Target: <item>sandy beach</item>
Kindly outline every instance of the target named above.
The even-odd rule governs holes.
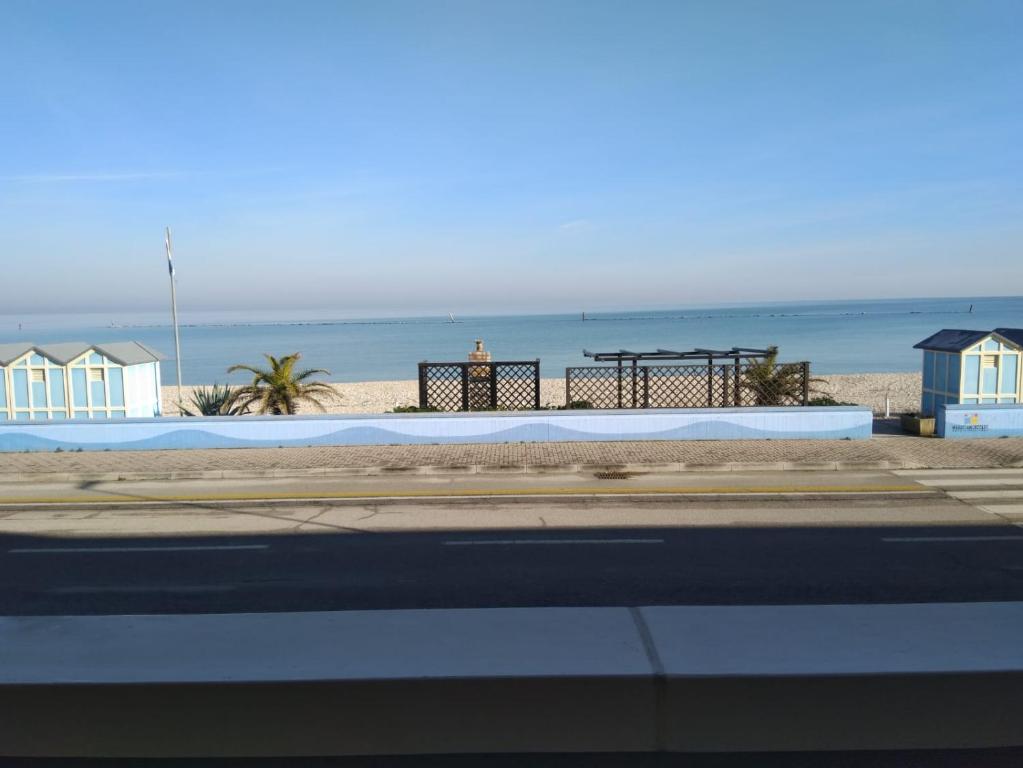
[[[892,413],[915,411],[919,405],[921,378],[920,373],[864,373],[859,374],[821,375],[815,388],[839,401],[868,406],[876,413],[883,413],[886,394],[891,400]],[[325,405],[327,413],[386,413],[397,407],[418,404],[418,383],[414,380],[330,383],[337,395],[333,402]],[[551,406],[565,405],[565,379],[541,379],[541,404]],[[165,385],[163,389],[163,406],[165,415],[176,415],[177,387]],[[183,400],[187,405],[196,386],[182,386]],[[317,413],[316,409],[308,405],[302,413]]]

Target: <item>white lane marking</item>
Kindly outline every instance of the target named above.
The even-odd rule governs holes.
[[[1023,476],[1003,477],[986,477],[952,478],[941,477],[925,478],[913,478],[915,482],[928,487],[938,487],[947,489],[986,486],[1023,486]]]
[[[446,546],[497,546],[520,545],[577,545],[600,544],[622,544],[626,545],[639,544],[664,544],[664,539],[509,539],[507,540],[447,540],[442,543]]]
[[[95,586],[82,585],[78,586],[52,588],[44,591],[51,594],[73,595],[104,594],[110,593],[115,594],[193,594],[222,593],[236,591],[237,587],[233,585],[213,585],[125,586]]]
[[[991,514],[998,515],[1005,515],[1014,516],[1023,515],[1023,504],[1017,503],[1015,504],[996,504],[976,505],[978,509],[982,510]]]
[[[1006,490],[985,490],[963,491],[950,491],[948,495],[959,500],[965,500],[1002,499],[1002,498],[1014,500],[1023,499],[1023,489],[1010,489]]]
[[[249,545],[193,545],[149,546],[132,547],[124,546],[96,547],[51,547],[29,548],[16,548],[7,550],[9,554],[43,554],[66,553],[115,553],[213,551],[250,550],[262,550],[269,549],[269,545],[263,544],[253,544]]]
[[[931,537],[887,537],[880,539],[884,542],[889,543],[920,542],[961,542],[984,541],[1023,541],[1023,536],[1009,535],[991,536],[951,536],[943,537],[939,536]]]
[[[1019,468],[1001,468],[941,469],[894,470],[891,474],[907,477],[956,477],[976,475],[1018,475],[1023,476],[1023,469]]]

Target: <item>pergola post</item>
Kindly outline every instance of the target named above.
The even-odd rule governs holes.
[[[623,372],[622,361],[620,358],[617,363],[617,406],[620,410],[623,406],[623,395],[622,378]]]
[[[713,408],[713,381],[714,377],[713,364],[713,357],[709,354],[707,357],[707,383],[708,391],[707,398],[708,408]]]

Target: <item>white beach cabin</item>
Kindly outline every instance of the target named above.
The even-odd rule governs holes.
[[[1023,329],[997,328],[991,331],[944,329],[915,345],[914,348],[923,350],[923,374],[921,406],[921,416],[932,417],[945,404],[977,405],[982,404],[1015,404],[1021,402],[1023,367],[1020,362],[1023,351]]]
[[[28,343],[0,344],[0,420],[110,419],[159,416],[161,412],[160,354],[139,342],[130,341],[92,345],[76,342],[39,345]]]

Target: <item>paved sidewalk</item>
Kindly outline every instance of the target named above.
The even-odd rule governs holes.
[[[1023,439],[977,439],[957,441],[903,436],[879,436],[865,441],[785,440],[548,443],[281,448],[0,454],[0,480],[15,481],[86,478],[109,479],[169,478],[173,475],[203,477],[320,474],[381,474],[406,471],[445,473],[535,471],[606,467],[628,469],[653,467],[663,471],[779,469],[889,469],[1023,467]]]

